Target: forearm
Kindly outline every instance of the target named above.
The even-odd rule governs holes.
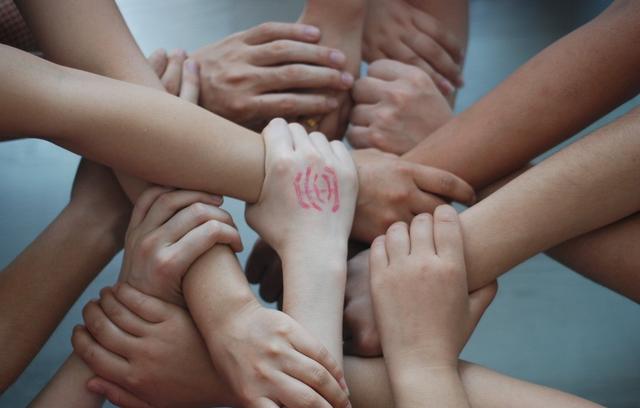
[[[346,263],[347,255],[346,250],[347,244],[335,249],[324,251],[317,247],[313,250],[307,251],[298,251],[283,255],[283,311],[300,323],[311,334],[322,343],[342,367],[342,318],[344,303],[344,296],[346,281]]]
[[[637,181],[640,176],[638,162],[640,155],[640,139],[636,136],[640,131],[639,111],[635,110],[610,125],[599,130],[565,149],[528,171],[461,215],[464,233],[470,290],[478,289],[527,258],[567,240],[616,221],[638,211],[640,207],[640,197]]]
[[[91,212],[83,211],[70,205],[0,274],[0,344],[4,345],[0,351],[0,364],[3,368],[0,377],[0,390],[5,390],[20,374],[37,353],[72,305],[85,288],[120,249],[121,237],[116,237],[110,221],[96,218]]]
[[[57,408],[72,407],[83,408],[102,407],[104,400],[101,396],[94,394],[87,390],[86,385],[87,381],[94,375],[88,367],[75,354],[71,354],[53,378],[31,403],[28,407],[35,408]]]
[[[478,188],[509,174],[526,164],[529,160],[577,132],[624,101],[636,95],[640,89],[640,78],[637,73],[640,62],[640,51],[630,40],[640,35],[640,27],[637,23],[640,12],[638,4],[632,1],[618,1],[596,19],[558,41],[533,58],[495,89],[469,109],[438,130],[405,155],[405,159],[438,167],[453,172]],[[619,61],[612,67],[611,61]]]
[[[238,261],[228,246],[216,245],[196,261],[189,270],[183,281],[183,292],[191,314],[211,351],[212,338],[215,336],[220,324],[247,306],[257,304],[257,300],[251,291],[249,285]]]
[[[473,408],[509,408],[515,406],[526,408],[531,407],[576,407],[593,408],[599,405],[560,391],[515,379],[471,363],[460,361],[459,371],[469,402]],[[379,358],[369,358],[345,357],[345,372],[351,392],[351,401],[354,407],[366,407],[370,408],[381,407],[394,407],[394,402],[389,379],[383,359]]]
[[[154,183],[233,196],[251,202],[257,198],[264,178],[264,146],[260,136],[191,104],[165,93],[58,66],[8,47],[2,47],[1,67],[5,79],[0,87],[1,105],[4,114],[0,122],[3,130],[25,135],[38,135],[47,138],[79,154]]]
[[[568,267],[578,272],[584,276],[613,290],[635,301],[640,304],[640,281],[636,275],[640,269],[640,242],[640,212],[630,216],[615,223],[567,241],[547,251],[547,254]]]
[[[461,408],[470,407],[466,392],[459,374],[457,368],[447,368],[436,369],[423,367],[414,371],[408,371],[404,368],[404,374],[397,375],[392,372],[389,373],[391,386],[395,402],[394,406],[401,408],[442,407]]]

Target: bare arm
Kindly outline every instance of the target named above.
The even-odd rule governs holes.
[[[640,176],[640,139],[636,136],[640,130],[640,110],[635,110],[615,122],[597,131],[553,156],[515,179],[483,201],[464,212],[461,217],[464,229],[469,279],[469,289],[474,290],[492,281],[502,273],[531,256],[577,236],[609,224],[636,212],[640,209],[640,198],[637,181]]]
[[[637,23],[640,13],[640,6],[637,2],[620,0],[616,2],[594,20],[558,41],[533,58],[499,86],[469,109],[438,130],[404,156],[408,160],[424,163],[451,171],[479,188],[522,167],[527,161],[575,133],[640,91],[640,78],[637,74],[640,63],[640,51],[632,40],[640,36],[640,27]]]

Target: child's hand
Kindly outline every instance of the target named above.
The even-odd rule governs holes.
[[[308,135],[302,126],[295,124],[287,125],[283,119],[274,119],[263,132],[266,146],[266,175],[261,194],[256,204],[246,206],[246,217],[248,222],[278,253],[283,259],[307,251],[311,253],[337,248],[346,257],[347,240],[350,233],[358,187],[356,169],[350,154],[341,142],[328,142],[324,135],[315,132]]]
[[[353,148],[376,148],[389,153],[404,154],[410,150],[453,117],[453,112],[446,99],[438,90],[430,77],[419,68],[396,61],[388,60],[378,60],[369,66],[368,75],[356,82],[352,94],[356,105],[351,113],[350,126],[346,136]]]
[[[222,202],[221,197],[198,192],[154,187],[142,194],[136,203],[127,233],[121,279],[147,294],[178,305],[184,305],[181,288],[182,278],[192,263],[215,244],[228,244],[236,251],[242,251],[241,239],[229,214],[218,207]]]
[[[325,347],[288,315],[278,311],[261,307],[257,303],[241,310],[220,327],[214,344],[210,349],[216,365],[238,397],[242,406],[253,407],[275,407],[279,406],[296,407],[302,406],[327,407],[349,407],[343,372]]]
[[[457,367],[458,356],[470,334],[469,327],[473,328],[495,294],[495,286],[490,286],[477,291],[470,297],[467,292],[467,282],[462,234],[458,216],[452,206],[439,206],[432,217],[428,214],[420,214],[413,219],[409,232],[405,223],[397,223],[391,226],[385,236],[378,237],[373,243],[370,251],[371,285],[374,311],[387,364],[392,372],[396,369]]]
[[[76,352],[98,376],[88,382],[89,391],[103,395],[115,405],[138,407],[191,407],[234,406],[237,402],[213,367],[205,344],[188,313],[181,308],[144,294],[123,283],[114,289],[106,288],[101,291],[101,298],[86,305],[83,312],[86,327],[76,327],[72,341]]]

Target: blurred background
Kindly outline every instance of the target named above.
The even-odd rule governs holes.
[[[568,391],[610,407],[625,408],[640,407],[640,310],[638,305],[577,275],[544,256],[539,254],[500,279],[499,294],[463,353],[463,358],[522,379]],[[471,0],[470,39],[465,74],[466,85],[459,94],[456,111],[463,110],[487,93],[518,67],[550,43],[593,18],[608,5],[609,1],[589,0],[578,1],[566,0]],[[58,213],[66,205],[79,157],[48,143],[31,139],[0,144],[0,268],[8,264]],[[303,6],[303,0],[118,0],[119,5],[137,41],[147,55],[157,48],[183,48],[189,51],[265,21],[295,21]],[[120,255],[112,262],[83,295],[18,382],[0,398],[0,407],[24,407],[46,383],[72,349],[69,340],[72,327],[81,321],[80,308],[102,288],[115,282],[121,259]],[[246,250],[240,256],[243,264],[256,237],[243,221],[243,204],[229,198],[224,205],[233,214],[242,234]],[[637,97],[589,128],[598,127],[638,105]]]

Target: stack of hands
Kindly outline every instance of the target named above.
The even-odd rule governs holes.
[[[266,175],[259,202],[247,206],[246,219],[264,241],[257,242],[246,269],[250,282],[261,284],[260,292],[267,301],[283,300],[284,312],[264,308],[256,302],[232,315],[217,331],[215,344],[206,344],[186,308],[181,286],[185,273],[200,256],[216,246],[228,246],[237,252],[244,248],[231,216],[220,207],[223,198],[198,192],[155,187],[142,194],[134,208],[125,241],[125,257],[119,283],[83,308],[84,324],[73,331],[74,350],[96,374],[87,387],[121,407],[238,405],[250,407],[349,406],[348,389],[342,368],[342,308],[344,300],[345,351],[356,355],[379,356],[383,353],[398,403],[408,397],[406,385],[434,379],[442,389],[461,386],[457,371],[459,353],[496,291],[494,286],[468,296],[460,226],[454,209],[443,204],[450,200],[473,204],[475,193],[465,181],[445,171],[404,161],[399,157],[453,117],[447,98],[461,84],[462,47],[438,22],[411,2],[376,0],[362,20],[363,42],[354,47],[351,36],[325,35],[302,18],[300,24],[267,23],[232,36],[194,52],[157,50],[149,60],[167,91],[252,129],[261,129],[275,116],[301,121],[305,127],[276,118],[262,131],[266,148]],[[371,250],[360,252],[347,264],[349,238],[372,243]],[[357,79],[362,44],[362,57],[370,63],[367,78]],[[340,138],[348,124],[347,139],[356,150],[351,154],[342,142],[328,140]],[[356,56],[340,50],[357,50]]]

